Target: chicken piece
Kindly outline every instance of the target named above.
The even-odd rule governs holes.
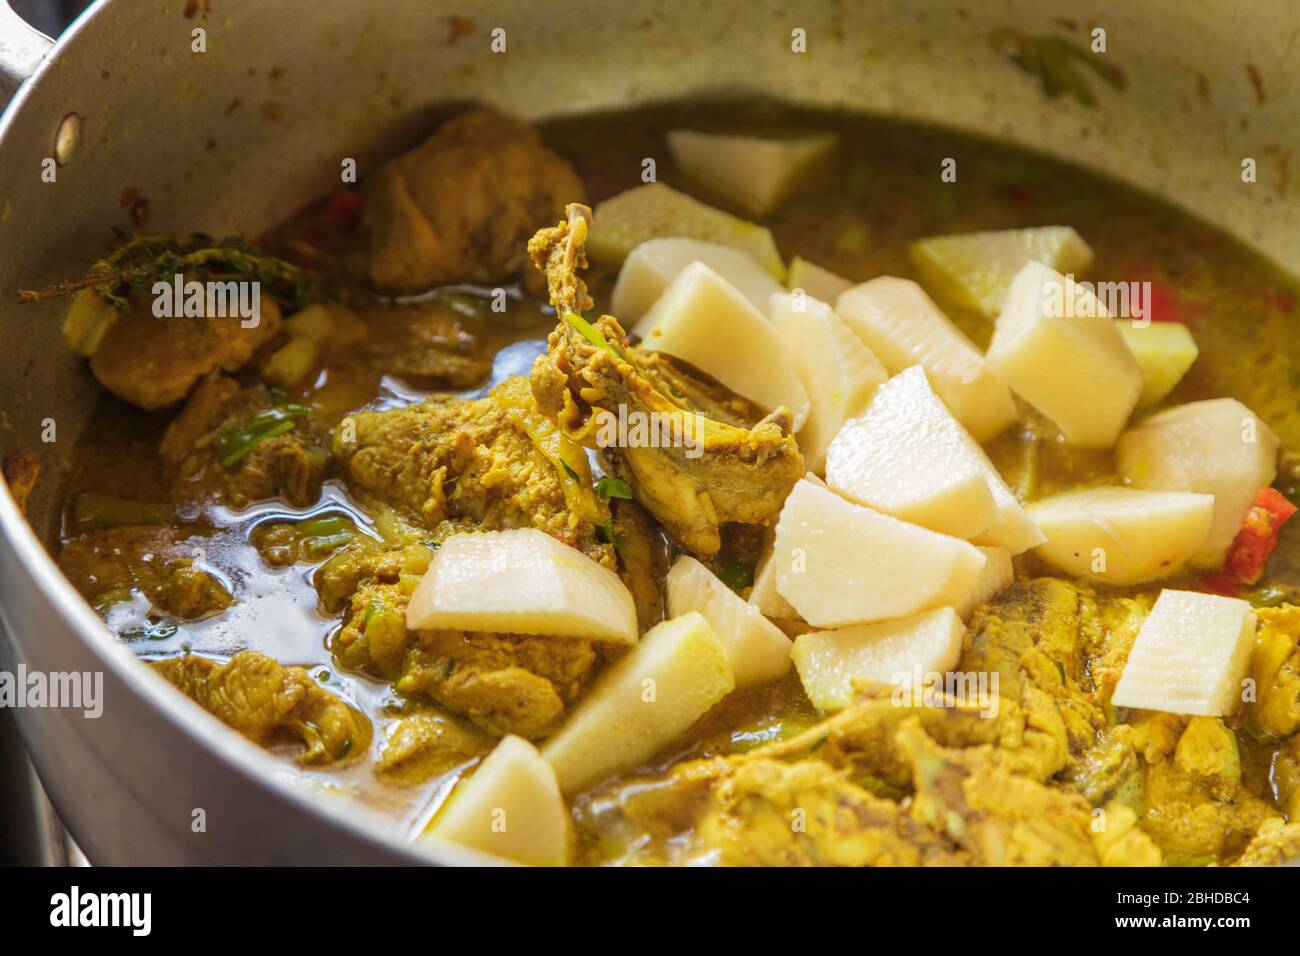
[[[1261,824],[1255,835],[1234,864],[1240,866],[1278,866],[1300,859],[1300,822],[1283,823],[1282,819],[1268,819]]]
[[[0,473],[6,483],[20,513],[25,515],[28,499],[37,482],[41,468],[39,460],[34,453],[26,452],[6,457],[0,463]]]
[[[1144,766],[1141,827],[1160,847],[1168,860],[1184,864],[1202,863],[1229,857],[1241,851],[1265,821],[1282,818],[1269,804],[1251,794],[1239,779],[1215,773],[1205,774],[1190,772],[1175,759],[1162,757]],[[1209,764],[1217,772],[1219,764]]]
[[[213,615],[229,607],[233,599],[223,583],[200,565],[204,557],[205,537],[184,535],[179,529],[157,526],[135,526],[92,530],[66,541],[57,562],[74,587],[91,603],[106,603],[128,591],[138,591],[144,594],[156,609],[174,618],[193,620]]]
[[[720,549],[722,523],[766,524],[774,520],[790,490],[806,470],[794,436],[790,410],[779,407],[750,430],[710,419],[688,406],[685,397],[662,393],[664,368],[627,344],[625,334],[615,318],[605,315],[590,327],[577,314],[591,302],[575,270],[586,262],[582,248],[591,211],[571,204],[568,221],[538,233],[528,245],[536,265],[546,271],[552,300],[562,319],[548,339],[548,351],[535,362],[530,380],[538,408],[558,425],[563,435],[588,448],[602,450],[609,472],[629,484],[636,498],[685,548],[708,558]],[[624,436],[616,426],[620,421],[628,425]]]
[[[1258,697],[1249,710],[1249,718],[1260,732],[1286,738],[1300,729],[1300,607],[1287,604],[1277,608],[1263,608],[1256,611],[1258,619],[1257,646],[1253,659],[1252,672]]]
[[[1101,865],[1107,867],[1137,866],[1152,867],[1161,866],[1163,858],[1159,848],[1138,826],[1138,816],[1132,808],[1121,804],[1113,804],[1104,808],[1106,814],[1099,819],[1094,810],[1093,823],[1090,834]]]
[[[817,725],[784,740],[765,745],[753,753],[777,759],[798,759],[813,755],[836,768],[848,768],[855,779],[868,775],[899,791],[909,791],[914,777],[912,761],[897,745],[897,731],[907,720],[918,719],[925,731],[946,746],[978,752],[993,764],[1038,780],[1046,780],[1059,770],[1065,759],[1063,732],[1050,699],[1040,693],[1031,694],[1028,709],[1007,698],[995,698],[986,706],[965,702],[937,689],[931,706],[922,706],[905,693],[901,695],[891,686],[856,680],[854,703]]]
[[[217,497],[231,507],[241,508],[252,502],[281,497],[294,506],[305,507],[316,501],[328,456],[324,449],[325,434],[312,418],[308,407],[277,400],[264,385],[243,388],[230,378],[213,372],[202,380],[164,434],[159,451],[173,478],[174,497],[180,501]],[[222,460],[230,448],[250,445],[237,460],[228,463]],[[266,432],[263,438],[256,435],[259,429]]]
[[[422,711],[402,717],[386,733],[376,765],[376,773],[401,784],[420,783],[466,765],[490,752],[495,742],[491,737],[471,727],[467,727],[447,716],[433,711]]]
[[[666,611],[664,581],[671,564],[671,553],[667,541],[643,508],[634,501],[624,499],[611,502],[613,527],[620,567],[619,575],[633,596],[636,608],[639,628],[643,632],[664,620]]]
[[[1241,782],[1242,768],[1241,758],[1235,734],[1217,717],[1196,716],[1190,719],[1176,746],[1174,760],[1178,767],[1187,773],[1202,776],[1214,776],[1227,781]]]
[[[1101,645],[1102,633],[1097,602],[1091,592],[1057,579],[1045,578],[1015,582],[975,612],[968,632],[959,671],[998,674],[999,694],[1022,703],[1029,688],[1036,688],[1050,697],[1065,726],[1071,754],[1092,746],[1097,732],[1107,724],[1104,712],[1092,695],[1087,667],[1090,647]]]
[[[1109,728],[1100,734],[1093,746],[1082,751],[1062,775],[1061,780],[1072,787],[1092,806],[1100,806],[1114,799],[1126,805],[1140,803],[1141,789],[1141,767],[1134,741],[1136,736],[1131,725],[1120,724]]]
[[[316,574],[318,593],[325,608],[333,612],[345,604],[349,608],[343,624],[332,636],[330,646],[332,652],[343,667],[390,680],[397,679],[411,644],[411,636],[406,628],[405,611],[409,600],[432,558],[432,549],[420,544],[380,552],[370,539],[362,539],[345,549],[325,564]]]
[[[916,820],[945,834],[969,853],[974,864],[998,866],[1040,866],[1151,865],[1160,859],[1159,849],[1133,826],[1133,819],[1121,809],[1095,829],[1093,809],[1078,795],[1039,783],[989,762],[983,754],[943,749],[928,736],[917,718],[903,722],[896,735],[897,745],[913,764],[915,796],[909,811]]]
[[[409,695],[422,694],[451,711],[463,715],[493,735],[514,734],[536,740],[556,730],[566,710],[595,673],[596,653],[590,641],[568,638],[444,631],[416,631],[416,643],[404,661],[401,675],[394,686],[399,693]]]
[[[273,338],[282,326],[281,310],[269,296],[261,296],[259,322],[248,328],[239,316],[158,318],[152,313],[152,297],[134,293],[130,299],[130,311],[113,321],[90,360],[91,371],[102,384],[120,398],[146,410],[155,410],[182,400],[198,380],[216,370],[231,372],[245,365],[259,347]]]
[[[600,530],[609,520],[609,507],[594,494],[587,457],[537,411],[524,379],[509,379],[477,401],[442,397],[404,408],[355,413],[334,432],[333,452],[359,496],[386,504],[433,531],[434,542],[460,531],[537,527],[611,568],[615,567],[614,549],[600,538]]]
[[[202,657],[187,656],[154,662],[152,666],[183,693],[235,730],[266,747],[288,737],[300,740],[305,749],[296,757],[299,763],[316,765],[332,763],[365,751],[371,736],[370,725],[361,713],[316,683],[303,668],[283,665],[256,651],[241,651],[224,664]]]
[[[473,388],[488,378],[492,368],[492,355],[464,327],[464,317],[444,302],[436,300],[397,308],[366,310],[365,319],[366,334],[356,343],[350,343],[345,347],[371,368],[402,377],[417,388],[457,390]]]
[[[876,796],[851,782],[847,773],[814,758],[791,763],[754,756],[744,756],[728,760],[728,769],[713,785],[710,806],[696,826],[693,841],[696,848],[725,865],[778,866],[951,866],[964,863],[963,855],[934,831],[916,822],[895,802]]]
[[[385,551],[366,538],[350,545],[323,565],[314,578],[323,607],[332,612],[347,605],[345,621],[331,638],[330,649],[343,667],[392,681],[400,694],[426,697],[495,735],[516,734],[536,740],[552,731],[595,671],[596,654],[591,642],[569,638],[449,631],[411,631],[406,628],[404,609],[432,557],[432,550],[421,543]]]
[[[488,108],[470,110],[443,123],[421,146],[384,164],[366,183],[362,222],[370,241],[369,275],[379,289],[410,293],[455,281],[495,281],[517,273],[525,263],[525,243],[534,229],[559,215],[566,200],[583,198],[583,186],[567,161],[541,144],[539,134],[526,123]]]

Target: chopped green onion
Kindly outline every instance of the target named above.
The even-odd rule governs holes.
[[[617,358],[622,358],[621,353],[610,343],[606,339],[600,330],[575,313],[566,313],[563,320],[574,328],[591,344],[606,351]]]
[[[129,601],[134,597],[134,591],[128,587],[108,589],[94,598],[93,605],[96,609],[103,611],[117,604]]]
[[[633,497],[632,490],[627,482],[617,478],[603,477],[596,483],[595,490],[598,496],[605,500],[615,498],[629,500]]]
[[[354,526],[350,519],[342,515],[330,514],[302,522],[297,528],[303,536],[318,537],[330,536],[353,531]]]
[[[90,492],[79,495],[75,507],[75,516],[78,523],[92,525],[112,527],[165,524],[169,523],[174,510],[168,504],[132,501]]]
[[[121,640],[129,642],[139,640],[158,641],[167,640],[175,636],[178,632],[178,627],[173,624],[158,624],[128,630],[118,634]]]
[[[597,536],[603,541],[612,545],[617,545],[617,535],[614,529],[612,520],[603,523],[597,526]]]
[[[752,586],[753,580],[754,565],[743,563],[733,558],[721,558],[714,562],[712,568],[715,575],[734,592]]]
[[[1276,607],[1286,602],[1290,595],[1290,589],[1284,585],[1278,584],[1259,586],[1247,592],[1243,595],[1252,606],[1260,608],[1271,608]]]
[[[367,609],[363,621],[363,626],[368,626],[373,618],[380,614],[384,613],[389,609],[381,602],[372,602]]]
[[[311,411],[310,406],[294,403],[284,403],[257,413],[242,424],[231,428],[219,435],[216,441],[216,449],[224,467],[231,468],[249,454],[262,441],[287,433],[295,427],[297,419],[307,416]]]
[[[330,554],[354,541],[357,536],[351,530],[332,535],[313,536],[304,539],[302,543],[302,550],[307,557],[314,560]]]

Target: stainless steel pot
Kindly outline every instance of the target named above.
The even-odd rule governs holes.
[[[1281,263],[1300,263],[1300,222],[1286,164],[1300,137],[1300,7],[1260,3],[1090,2],[908,0],[790,5],[769,0],[697,3],[383,0],[159,0],[101,0],[55,45],[31,31],[0,1],[0,100],[18,90],[0,124],[0,454],[36,451],[45,469],[25,523],[6,490],[0,495],[0,669],[103,672],[105,705],[100,719],[57,709],[18,710],[21,732],[55,806],[92,861],[101,864],[479,862],[458,848],[408,849],[363,808],[316,802],[286,785],[271,758],[176,694],[113,639],[51,562],[42,543],[55,540],[65,455],[83,427],[97,391],[59,340],[59,305],[16,306],[14,288],[53,281],[106,243],[109,227],[130,225],[120,197],[128,187],[149,200],[151,231],[256,232],[335,184],[341,159],[355,157],[363,172],[375,158],[409,145],[423,129],[426,109],[443,101],[482,99],[533,118],[716,91],[748,91],[814,104],[921,119],[992,135],[1101,169],[1212,219]],[[1127,78],[1123,91],[1093,81],[1098,106],[1049,97],[1005,52],[1016,36],[1062,35],[1088,47],[1094,27],[1105,30],[1106,56]],[[1244,183],[1241,174],[1244,159],[1257,162],[1257,182]],[[54,159],[55,182],[41,180],[45,159]],[[200,28],[206,52],[193,52]]]

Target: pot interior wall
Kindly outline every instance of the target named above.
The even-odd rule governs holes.
[[[49,541],[66,450],[73,445],[95,393],[87,374],[58,339],[62,303],[16,306],[11,291],[63,278],[107,246],[112,226],[130,228],[127,195],[148,199],[147,231],[256,232],[338,183],[341,160],[355,158],[363,176],[380,158],[411,144],[428,128],[431,111],[452,101],[484,100],[533,118],[716,92],[760,94],[814,105],[926,120],[1009,140],[1108,172],[1214,220],[1282,264],[1300,261],[1294,196],[1286,184],[1286,144],[1300,142],[1300,75],[1285,66],[1300,12],[1265,4],[1233,5],[1231,35],[1222,30],[1227,5],[1154,0],[1141,4],[1016,0],[984,5],[903,0],[791,5],[765,0],[673,5],[576,0],[545,4],[493,0],[461,6],[431,2],[212,0],[190,17],[184,0],[170,0],[143,19],[132,3],[111,3],[83,21],[10,116],[0,149],[0,407],[0,454],[36,450],[48,477],[32,500],[32,522]],[[1044,96],[1040,80],[1012,61],[1013,53],[1039,37],[1061,37],[1086,50],[1097,27],[1105,30],[1106,51],[1097,60],[1123,74],[1122,90],[1082,65],[1078,67],[1097,104]],[[58,121],[71,112],[82,117],[80,144],[53,184],[41,181],[41,160],[51,155]],[[1242,183],[1244,158],[1256,159],[1258,182]],[[193,52],[195,30],[202,30],[205,52]],[[57,441],[41,442],[52,418]]]

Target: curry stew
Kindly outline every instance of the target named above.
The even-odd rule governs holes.
[[[1300,577],[1295,499],[1300,363],[1294,282],[1212,227],[1081,169],[952,132],[763,103],[677,105],[530,125],[482,108],[449,118],[424,141],[256,242],[142,235],[123,241],[78,284],[64,331],[107,393],[76,452],[58,563],[113,631],[186,696],[283,759],[283,776],[329,800],[359,800],[388,816],[399,839],[452,839],[518,862],[550,864],[1125,865],[1283,862],[1300,849]],[[211,291],[256,283],[258,311],[222,316]],[[1098,282],[1051,309],[1045,295],[1066,277]],[[1105,296],[1133,289],[1126,323]],[[943,157],[957,157],[957,181],[940,176]]]

